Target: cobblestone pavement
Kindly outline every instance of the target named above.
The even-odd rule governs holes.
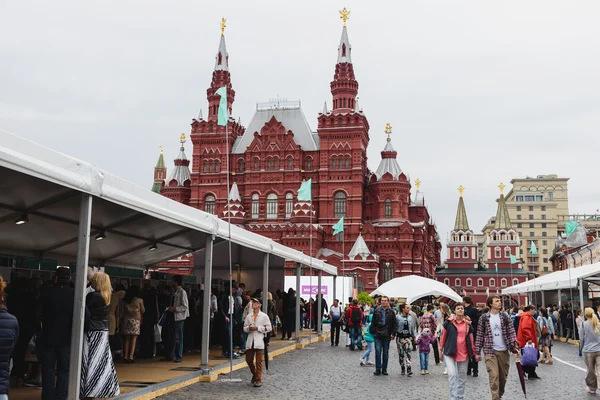
[[[172,400],[211,399],[227,400],[232,399],[312,399],[335,398],[382,399],[448,399],[448,377],[442,374],[443,366],[435,366],[432,352],[430,356],[430,375],[420,376],[418,368],[418,352],[413,352],[412,357],[416,372],[413,377],[401,376],[396,347],[392,343],[390,350],[389,376],[373,376],[374,367],[359,367],[360,351],[351,352],[347,347],[331,347],[329,341],[313,344],[314,349],[301,349],[290,352],[270,360],[270,370],[264,377],[264,385],[260,389],[250,386],[251,376],[247,368],[233,373],[232,378],[242,378],[242,383],[227,383],[219,381],[212,383],[198,383],[160,398]],[[556,357],[553,365],[542,365],[538,367],[538,375],[543,379],[536,381],[526,381],[529,399],[557,400],[595,398],[586,393],[584,384],[585,368],[583,359],[578,356],[576,346],[562,343],[555,343],[552,354]],[[466,399],[490,399],[488,377],[484,363],[480,363],[480,374],[478,378],[467,377]],[[504,400],[524,399],[514,363],[512,361]],[[370,360],[374,361],[374,350]]]

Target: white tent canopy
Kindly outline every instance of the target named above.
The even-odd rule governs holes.
[[[412,303],[421,298],[428,296],[444,296],[456,301],[462,301],[462,297],[448,286],[441,282],[436,281],[432,279],[414,275],[410,275],[393,279],[383,284],[370,294],[371,298],[377,295],[392,297],[399,297],[406,298],[407,303]]]
[[[544,291],[564,289],[577,288],[579,280],[589,278],[600,274],[600,263],[597,263],[555,272],[503,289],[501,294],[519,294],[540,291]]]

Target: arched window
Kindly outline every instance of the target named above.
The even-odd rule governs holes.
[[[215,162],[215,172],[218,172],[216,173],[220,172],[220,162],[221,161],[217,160]]]
[[[456,287],[460,287],[461,285],[461,279],[459,278],[455,278],[455,285]]]
[[[509,247],[505,247],[504,252],[504,257],[506,258],[510,258],[511,254],[511,249]]]
[[[254,220],[255,219],[259,218],[259,195],[255,193],[252,195],[251,212],[251,216]]]
[[[350,158],[348,155],[345,159],[345,168],[348,169],[350,168]]]
[[[477,282],[477,286],[482,287],[483,285],[483,280],[482,278],[478,278]]]
[[[394,278],[394,262],[395,261],[392,260],[385,262],[382,263],[383,266],[382,271],[382,283],[384,283]]]
[[[445,278],[444,280],[444,284],[448,286],[450,285],[450,280],[449,278]]]
[[[276,194],[272,193],[267,196],[267,201],[266,205],[267,211],[267,219],[275,219],[277,218],[278,210],[278,198]]]
[[[271,170],[273,165],[272,163],[272,159],[271,158],[267,158],[267,165],[266,170]]]
[[[469,258],[468,249],[469,248],[464,247],[462,251],[463,255],[463,258]]]
[[[310,158],[307,158],[306,163],[306,170],[312,170],[312,158],[308,157]]]
[[[454,248],[454,258],[456,259],[460,258],[460,249],[458,248]]]
[[[332,160],[332,169],[336,169],[337,167],[337,158],[333,157]]]
[[[466,285],[467,287],[471,287],[472,285],[472,280],[471,278],[467,278],[466,281]]]
[[[338,127],[342,127],[343,126],[343,122],[342,119],[339,119],[338,122]]]
[[[489,283],[489,287],[494,287],[495,285],[495,280],[494,278],[490,278]]]
[[[287,160],[287,167],[285,167],[289,170],[293,169],[293,159],[292,157],[288,157]]]
[[[257,157],[255,158],[254,159],[254,170],[259,170],[259,158]]]
[[[280,158],[276,157],[274,159],[273,169],[275,170],[279,170],[279,159]]]
[[[203,164],[203,171],[204,173],[208,172],[208,161],[205,160]]]
[[[213,173],[214,171],[214,162],[212,159],[209,163],[209,173]]]
[[[288,219],[290,218],[292,213],[293,207],[293,194],[290,192],[289,191],[286,195],[286,213],[285,218]]]
[[[214,214],[215,212],[215,197],[210,194],[205,197],[204,204],[204,211],[210,214]]]
[[[501,281],[501,285],[502,287],[506,287],[507,286],[507,282],[506,278],[502,278]]]
[[[512,281],[513,286],[519,284],[519,282],[517,278],[513,278],[513,283]]]
[[[494,254],[495,258],[501,258],[501,251],[500,247],[495,247],[494,250]]]
[[[392,218],[392,206],[391,201],[389,198],[385,200],[385,218]]]
[[[245,161],[244,159],[240,159],[239,161],[238,159],[238,171],[240,172],[244,172],[245,168]]]
[[[334,217],[336,218],[340,218],[346,216],[346,195],[343,191],[339,191],[335,193],[334,198]]]

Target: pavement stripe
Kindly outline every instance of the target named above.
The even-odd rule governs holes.
[[[584,372],[587,372],[587,369],[580,367],[562,360],[554,356],[553,355],[552,359],[560,362],[567,365]]]

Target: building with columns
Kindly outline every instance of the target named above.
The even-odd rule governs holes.
[[[492,221],[491,229],[484,232],[483,256],[480,255],[478,242],[475,233],[470,229],[463,197],[463,186],[458,188],[460,194],[454,228],[450,233],[447,242],[447,257],[445,267],[437,271],[436,279],[451,287],[458,293],[465,291],[472,299],[475,304],[485,304],[487,295],[500,294],[502,289],[526,281],[529,277],[529,273],[523,269],[519,253],[520,241],[519,235],[513,228],[507,209],[505,197],[503,193],[504,185],[500,184],[500,197],[498,201],[496,217]],[[525,296],[513,296],[511,302],[505,301],[505,304],[517,304],[526,302]]]
[[[311,128],[299,101],[279,101],[257,104],[255,114],[246,128],[233,117],[235,95],[223,25],[211,81],[207,91],[208,111],[205,118],[202,112],[191,123],[192,160],[190,169],[184,150],[185,136],[181,141],[181,149],[169,178],[161,179],[166,173],[161,155],[155,171],[154,188],[167,197],[214,214],[246,229],[256,232],[337,266],[342,274],[357,276],[359,290],[372,290],[391,278],[412,274],[433,277],[440,262],[441,245],[437,230],[418,185],[415,194],[411,195],[412,186],[408,176],[400,167],[397,153],[392,144],[392,125],[386,125],[387,142],[381,153],[381,160],[376,170],[372,172],[367,165],[367,150],[370,139],[370,126],[365,113],[358,104],[358,81],[355,73],[346,21],[348,13],[343,11],[344,24],[337,52],[333,79],[330,85],[332,99],[317,116],[316,131]],[[217,124],[220,97],[214,93],[222,86],[227,86],[227,105],[230,116],[226,127]],[[312,179],[312,202],[298,202],[297,192],[303,181]],[[344,216],[344,232],[334,236],[332,226]],[[293,275],[291,264],[286,274]],[[229,171],[230,186],[226,185]]]

